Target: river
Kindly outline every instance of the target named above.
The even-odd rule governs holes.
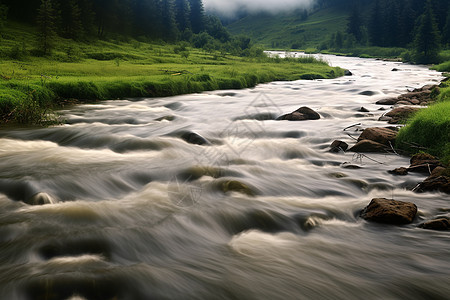
[[[392,154],[372,154],[357,157],[352,153],[331,153],[327,151],[332,140],[339,139],[352,144],[362,128],[386,125],[376,120],[385,112],[373,103],[380,99],[399,95],[411,89],[440,82],[441,75],[424,67],[369,59],[323,56],[330,64],[351,70],[353,75],[330,80],[275,82],[259,85],[253,89],[218,91],[164,98],[116,100],[77,106],[61,112],[66,124],[48,128],[0,129],[0,299],[387,299],[448,299],[450,292],[450,234],[417,228],[418,223],[438,215],[450,215],[450,203],[447,195],[436,193],[417,194],[410,191],[425,176],[418,174],[394,177],[386,171],[408,165],[408,158]],[[379,225],[358,218],[359,212],[376,196],[416,203],[419,211],[414,224],[402,226]],[[302,106],[307,106],[321,113],[321,120],[296,122],[272,120],[276,116],[293,111]],[[23,202],[37,193],[47,193],[53,204],[29,205]],[[196,132],[210,143],[201,145],[187,143],[181,138],[184,132]],[[358,112],[363,106],[370,112]],[[349,164],[360,168],[345,168]]]

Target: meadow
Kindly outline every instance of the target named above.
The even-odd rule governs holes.
[[[294,59],[269,58],[264,55],[249,57],[240,57],[217,51],[192,48],[187,43],[173,44],[141,41],[121,38],[80,42],[57,38],[51,55],[43,57],[35,55],[37,33],[21,24],[10,27],[3,36],[0,53],[0,122],[39,123],[42,116],[46,116],[50,108],[68,101],[73,102],[136,97],[159,97],[221,89],[238,89],[252,87],[259,83],[282,80],[333,78],[343,75],[343,70],[337,67],[332,68],[325,62],[309,57]]]

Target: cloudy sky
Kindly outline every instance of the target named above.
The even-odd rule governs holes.
[[[209,11],[219,12],[224,15],[230,16],[234,15],[237,11],[258,12],[264,11],[267,12],[274,12],[287,11],[294,8],[306,8],[310,6],[315,0],[224,0],[203,0],[204,5],[206,10]]]

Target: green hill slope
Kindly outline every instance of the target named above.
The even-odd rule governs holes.
[[[277,48],[300,48],[317,47],[333,33],[337,31],[345,31],[349,12],[335,7],[330,7],[315,12],[305,18],[300,10],[298,10],[288,13],[283,13],[275,15],[269,14],[263,14],[251,15],[231,24],[227,27],[232,34],[242,34],[250,36],[255,42],[266,47]]]

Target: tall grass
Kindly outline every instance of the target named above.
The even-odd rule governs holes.
[[[410,153],[414,153],[420,151],[424,151],[437,156],[442,159],[444,163],[450,163],[450,101],[443,101],[435,104],[426,109],[419,111],[413,118],[409,120],[406,126],[400,130],[396,143],[397,147]]]

